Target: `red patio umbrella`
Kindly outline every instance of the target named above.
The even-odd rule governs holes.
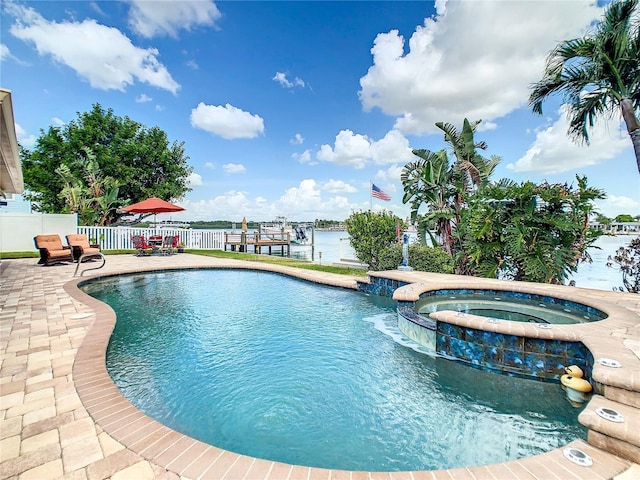
[[[155,214],[160,213],[184,211],[184,208],[155,197],[151,197],[143,201],[125,207],[121,210],[131,213],[154,213],[154,223],[155,221]]]

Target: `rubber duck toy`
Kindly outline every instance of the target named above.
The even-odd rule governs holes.
[[[574,402],[581,403],[587,400],[587,394],[592,391],[592,387],[590,383],[583,378],[583,372],[581,368],[575,365],[565,367],[565,374],[561,376],[560,380],[566,391],[568,399],[573,403]]]

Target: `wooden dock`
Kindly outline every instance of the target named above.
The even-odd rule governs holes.
[[[290,255],[291,238],[289,233],[261,234],[257,232],[253,233],[246,233],[225,233],[224,249],[226,252],[228,244],[231,251],[248,252],[250,247],[253,246],[253,252],[257,254],[262,253],[263,248],[267,248],[270,255],[273,247],[280,247],[284,255],[286,249],[286,256]]]

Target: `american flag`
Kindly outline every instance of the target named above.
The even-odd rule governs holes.
[[[371,187],[371,195],[374,197],[384,201],[390,201],[391,197],[386,193],[374,184],[372,182]]]

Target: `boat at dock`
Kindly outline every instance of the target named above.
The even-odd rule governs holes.
[[[283,216],[279,216],[273,221],[260,224],[260,233],[263,238],[266,237],[282,238],[286,235],[291,243],[302,245],[311,244],[312,240],[312,235],[313,223],[306,223],[302,222],[298,223],[292,223],[288,222],[287,218]]]

